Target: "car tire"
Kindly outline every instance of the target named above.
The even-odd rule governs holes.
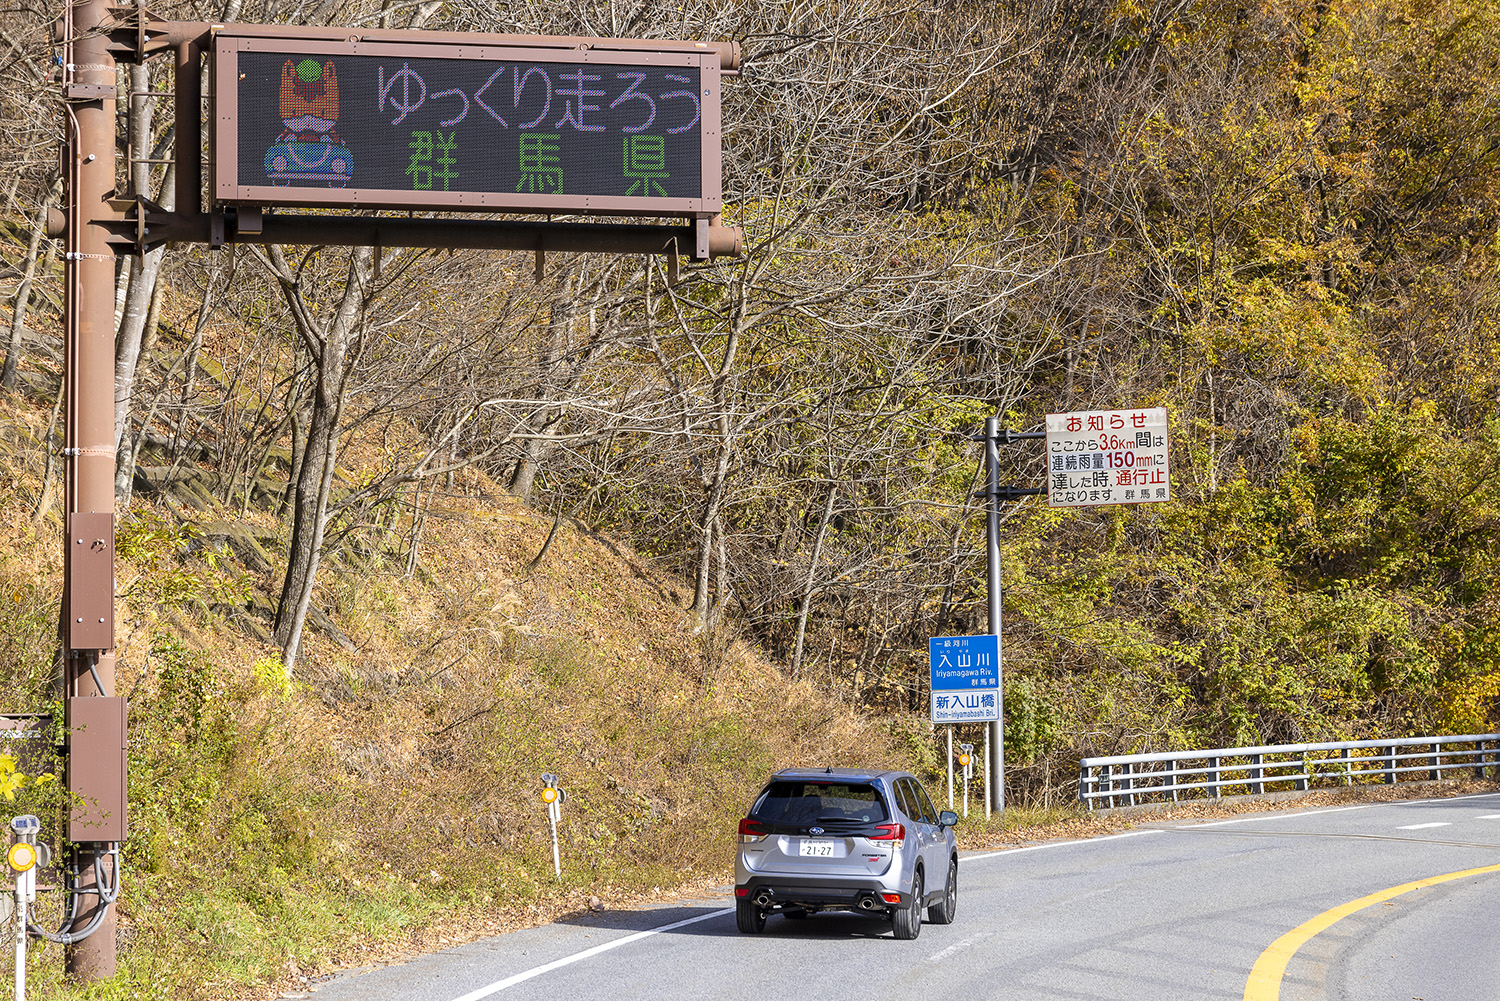
[[[738,930],[742,933],[749,934],[757,934],[763,931],[766,921],[766,913],[751,900],[746,898],[738,898],[736,902],[736,918]]]
[[[918,868],[914,874],[910,900],[907,906],[895,911],[892,918],[894,937],[900,940],[914,940],[920,935],[924,907],[923,896],[925,889],[922,870]]]
[[[930,923],[941,925],[950,924],[954,919],[956,911],[957,885],[957,860],[951,860],[945,884],[944,894],[941,900],[934,904],[928,909],[927,918]]]

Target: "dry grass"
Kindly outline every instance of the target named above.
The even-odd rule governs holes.
[[[120,530],[138,541],[119,565],[116,692],[132,697],[132,823],[121,906],[120,976],[90,997],[220,998],[264,996],[341,966],[360,965],[551,919],[594,895],[619,907],[723,881],[739,811],[770,769],[810,762],[879,766],[902,764],[887,728],[807,685],[789,683],[750,647],[694,635],[682,610],[683,596],[618,545],[566,526],[539,567],[528,569],[552,524],[474,476],[433,507],[413,575],[392,538],[385,556],[346,554],[324,565],[315,602],[333,628],[308,627],[301,664],[288,690],[275,684],[276,649],[246,632],[269,608],[280,580],[222,554],[215,568],[183,525],[205,530],[235,514],[187,508],[163,497],[137,497]],[[7,711],[44,704],[60,578],[58,525],[28,519],[41,483],[36,441],[48,414],[6,400],[0,421],[8,486],[0,582],[15,594],[7,642],[12,646],[11,689],[34,692]],[[538,797],[542,771],[555,772],[570,794],[561,831],[564,879],[552,877],[549,834]],[[43,950],[32,975],[34,997],[69,998],[56,950]],[[278,554],[271,518],[253,512],[245,526]]]

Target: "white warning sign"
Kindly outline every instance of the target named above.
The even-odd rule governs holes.
[[[1048,469],[1048,500],[1051,507],[1121,504],[1163,501],[1171,499],[1169,472],[1167,411],[1164,407],[1143,409],[1051,414],[1046,417],[1046,438]]]

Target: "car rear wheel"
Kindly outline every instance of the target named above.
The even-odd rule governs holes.
[[[956,910],[957,882],[957,860],[951,860],[948,871],[943,898],[928,909],[927,919],[934,924],[948,924],[953,921]]]
[[[917,938],[920,933],[924,906],[922,902],[925,889],[922,870],[918,868],[914,875],[910,901],[906,907],[896,910],[892,916],[894,937],[903,940],[912,940]]]
[[[736,902],[736,917],[738,930],[743,933],[750,934],[757,934],[764,930],[766,919],[766,913],[751,900],[747,898],[738,898]]]

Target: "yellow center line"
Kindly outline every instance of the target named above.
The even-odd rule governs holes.
[[[1289,962],[1300,947],[1316,935],[1346,917],[1362,909],[1418,889],[1462,878],[1500,871],[1500,865],[1492,865],[1428,878],[1388,888],[1328,910],[1287,932],[1266,948],[1254,965],[1246,984],[1242,1001],[1278,1001],[1281,982]]]

